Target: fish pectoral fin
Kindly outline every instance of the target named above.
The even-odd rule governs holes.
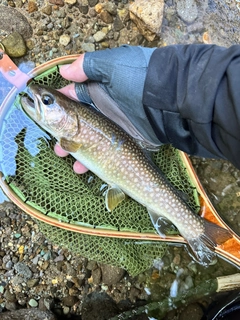
[[[214,263],[216,259],[215,246],[220,245],[226,241],[232,238],[231,232],[217,225],[206,220],[204,220],[204,232],[197,238],[190,239],[186,239],[191,249],[191,256],[194,257],[197,262],[205,266],[209,265]]]
[[[65,138],[61,138],[59,142],[60,146],[66,151],[71,152],[69,153],[73,153],[77,152],[77,151],[82,145],[82,144],[72,141],[68,140]]]
[[[118,204],[122,202],[125,198],[125,194],[120,188],[116,187],[109,187],[107,191],[106,190],[105,201],[106,207],[108,211],[111,211],[118,206]]]
[[[166,235],[170,229],[171,229],[173,225],[171,222],[171,221],[164,217],[157,214],[156,213],[149,210],[148,211],[149,215],[153,224],[153,225],[159,234],[162,238],[166,238]]]

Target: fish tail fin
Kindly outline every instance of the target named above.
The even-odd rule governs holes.
[[[208,265],[214,263],[216,256],[215,250],[214,248],[218,245],[220,245],[231,238],[232,238],[231,232],[217,225],[206,220],[204,220],[204,233],[197,238],[191,239],[187,239],[189,244],[192,252],[191,256],[193,256],[200,264],[204,265]]]

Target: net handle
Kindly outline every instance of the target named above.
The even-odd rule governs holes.
[[[13,85],[19,90],[17,91],[22,91],[27,86],[27,82],[31,79],[31,77],[20,70],[17,66],[6,53],[3,46],[1,46],[0,49],[0,72],[7,81]]]

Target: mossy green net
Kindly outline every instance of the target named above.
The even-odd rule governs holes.
[[[22,112],[18,97],[14,104],[8,111],[4,118],[0,131],[1,158],[0,162],[1,170],[7,183],[18,196],[26,203],[37,209],[43,214],[67,223],[93,228],[101,228],[118,231],[141,232],[155,232],[146,209],[135,201],[129,198],[116,208],[110,214],[105,207],[102,187],[105,183],[90,172],[83,175],[76,175],[71,168],[74,160],[71,156],[64,158],[57,157],[53,150],[54,142],[49,135],[45,133]],[[162,257],[166,249],[166,244],[155,241],[147,241],[102,237],[77,233],[63,229],[38,221],[40,229],[45,235],[50,240],[55,244],[66,247],[73,252],[89,259],[121,267],[127,270],[131,275],[135,275],[145,270],[151,266],[154,260]],[[194,210],[198,210],[198,199],[196,190],[191,183],[177,151],[170,146],[163,146],[159,152],[154,154],[154,159],[157,164],[176,188],[189,195],[189,204]],[[35,78],[35,82],[58,88],[66,84],[58,72],[58,67],[54,68]]]

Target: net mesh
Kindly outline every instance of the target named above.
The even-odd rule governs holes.
[[[115,231],[138,232],[144,233],[155,232],[146,209],[135,201],[129,198],[111,212],[106,211],[103,193],[106,184],[91,172],[79,176],[73,172],[72,167],[74,160],[71,156],[64,158],[57,157],[53,150],[55,142],[49,135],[45,133],[22,112],[19,103],[19,98],[16,98],[15,103],[8,110],[4,117],[0,131],[0,165],[4,178],[12,190],[27,204],[35,208],[42,214],[67,223],[95,229],[101,228]],[[162,258],[167,246],[161,242],[102,237],[91,235],[87,235],[59,228],[43,222],[38,221],[40,229],[50,241],[58,245],[66,247],[71,251],[90,259],[124,268],[132,275],[136,275],[150,267],[154,259]],[[188,196],[188,203],[193,210],[197,211],[199,206],[197,193],[190,181],[185,168],[180,159],[178,151],[170,146],[163,146],[159,151],[153,155],[154,160],[174,186]],[[61,77],[56,67],[35,78],[34,82],[57,88],[63,87],[66,83]]]

